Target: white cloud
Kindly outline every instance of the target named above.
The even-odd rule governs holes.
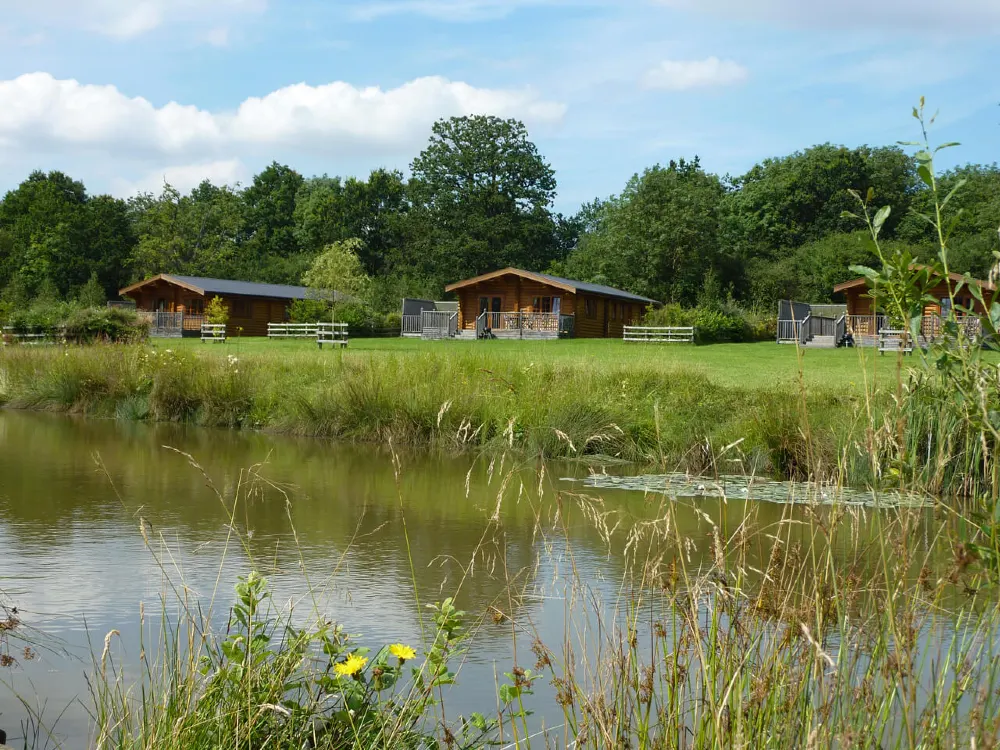
[[[886,29],[894,31],[905,30],[931,33],[952,32],[979,34],[1000,32],[1000,2],[994,0],[888,0],[657,0],[660,4],[696,12],[704,12],[723,17],[770,21],[785,25],[826,29]]]
[[[11,0],[0,0],[0,9],[10,14],[48,25],[66,25],[83,28],[117,38],[131,38],[151,31],[167,23],[180,22],[208,23],[242,14],[261,12],[267,0],[35,0],[31,3],[15,2]]]
[[[209,30],[205,35],[204,40],[210,45],[218,47],[224,47],[228,46],[230,40],[228,27],[223,26]]]
[[[701,60],[666,60],[647,72],[643,79],[643,83],[647,88],[677,91],[733,85],[746,81],[750,77],[746,68],[731,60],[721,60],[714,56]]]
[[[484,89],[438,77],[420,78],[387,91],[377,87],[360,88],[340,81],[318,86],[295,84],[243,102],[234,111],[213,111],[173,102],[158,107],[142,97],[128,97],[114,86],[82,84],[74,80],[58,80],[46,73],[33,73],[0,83],[0,146],[10,164],[13,160],[62,164],[101,159],[116,193],[161,189],[164,178],[179,188],[191,188],[205,178],[224,183],[243,181],[249,176],[244,164],[280,158],[294,158],[314,163],[328,158],[389,160],[411,155],[427,140],[432,123],[442,117],[482,114],[516,117],[535,125],[561,121],[566,106],[543,98],[532,89]]]
[[[127,196],[142,192],[159,194],[167,182],[182,193],[188,192],[206,180],[218,186],[226,185],[234,186],[247,183],[251,177],[250,171],[240,159],[224,160],[167,167],[156,170],[152,170],[136,180],[127,180],[119,178],[112,181],[112,190],[116,195]]]

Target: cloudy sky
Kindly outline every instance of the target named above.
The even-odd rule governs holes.
[[[738,173],[760,160],[821,142],[886,144],[916,136],[909,111],[922,94],[940,114],[936,136],[964,143],[951,159],[994,162],[1000,141],[1000,0],[511,0],[0,0],[0,191],[14,186],[33,169],[62,169],[97,191],[125,195],[162,186],[164,178],[186,190],[205,177],[220,183],[245,182],[272,159],[288,163],[305,174],[364,174],[376,165],[406,169],[438,117],[482,112],[521,118],[560,179],[559,209],[572,211],[583,201],[617,192],[632,173],[654,163],[697,154],[712,171]]]

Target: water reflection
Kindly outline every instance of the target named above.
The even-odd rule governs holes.
[[[168,425],[141,425],[0,412],[0,586],[18,603],[27,621],[79,660],[47,652],[13,672],[14,687],[23,694],[44,696],[50,718],[87,690],[83,678],[91,642],[100,643],[111,628],[121,631],[119,654],[125,664],[134,664],[139,649],[138,602],[154,612],[171,583],[183,583],[224,621],[236,577],[255,567],[270,578],[277,601],[293,601],[304,617],[317,609],[374,646],[397,641],[419,642],[422,605],[458,593],[458,604],[470,613],[477,631],[453,711],[486,709],[495,703],[494,673],[512,665],[511,629],[490,616],[497,610],[533,626],[546,641],[559,644],[564,634],[563,582],[572,566],[598,599],[613,602],[626,572],[626,559],[610,552],[600,518],[609,511],[640,522],[664,515],[664,498],[616,489],[580,497],[578,487],[562,484],[559,477],[587,475],[586,465],[542,467],[530,461],[514,467],[483,459],[403,455],[397,464],[388,450],[344,446],[318,441],[204,430]],[[695,569],[710,552],[714,524],[728,537],[740,527],[749,512],[746,503],[709,499],[672,506],[671,535],[691,541],[687,552]],[[788,528],[788,520],[826,511],[766,505],[752,508],[759,529],[785,530],[808,550],[817,540],[804,523]],[[833,540],[836,564],[861,576],[874,561],[857,535],[844,535]],[[64,713],[56,730],[70,748],[85,744],[86,715],[81,704]],[[12,733],[24,713],[8,692],[0,692],[0,726]],[[769,552],[763,545],[747,550],[752,569],[764,570]],[[244,547],[229,532],[228,513],[248,540]],[[869,512],[859,509],[849,523],[867,524]],[[540,713],[552,702],[542,689]],[[146,638],[156,634],[153,617]]]

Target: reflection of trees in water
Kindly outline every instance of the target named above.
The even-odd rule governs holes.
[[[559,471],[548,473],[540,500],[536,467],[529,465],[490,473],[488,461],[459,458],[403,456],[398,478],[387,450],[336,445],[326,442],[175,426],[80,420],[34,414],[5,414],[0,420],[0,473],[4,478],[0,505],[23,539],[38,535],[57,548],[62,538],[52,531],[74,524],[85,533],[88,524],[119,525],[125,534],[135,535],[135,513],[161,528],[168,528],[183,545],[217,540],[225,528],[226,514],[200,472],[165,444],[189,452],[230,503],[242,478],[247,490],[248,468],[260,463],[262,480],[243,493],[237,509],[237,526],[252,533],[251,552],[283,569],[295,569],[301,556],[317,571],[327,571],[343,555],[351,569],[411,587],[411,574],[424,601],[452,594],[461,583],[463,605],[476,614],[502,602],[501,610],[522,606],[507,590],[535,586],[534,572],[547,556],[546,542],[568,531],[570,545],[588,559],[588,573],[623,581],[630,562],[662,559],[665,568],[682,553],[691,571],[710,568],[713,563],[713,523],[727,542],[746,529],[742,558],[752,571],[765,571],[779,536],[784,554],[804,560],[827,545],[811,516],[830,524],[833,508],[806,510],[777,505],[709,500],[669,502],[660,497],[620,491],[573,493],[558,481]],[[865,579],[879,563],[869,548],[876,541],[871,512],[863,519],[845,518],[841,525],[856,526],[858,532],[834,534],[832,554],[837,568]],[[124,502],[124,509],[93,458],[99,455]],[[668,534],[650,520],[670,517]],[[301,549],[297,551],[289,535],[293,524]],[[628,560],[622,555],[633,533]]]

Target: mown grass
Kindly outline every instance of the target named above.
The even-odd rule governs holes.
[[[612,339],[574,339],[551,341],[423,341],[414,338],[353,339],[343,356],[348,359],[362,359],[388,356],[405,358],[426,356],[483,356],[504,361],[509,360],[526,365],[531,363],[602,368],[625,365],[656,373],[672,373],[678,369],[705,376],[718,385],[769,388],[777,384],[790,385],[803,377],[808,386],[860,390],[866,377],[885,381],[895,370],[895,361],[869,350],[851,349],[805,349],[797,352],[796,347],[771,343],[713,345],[709,346],[635,344]],[[268,355],[306,364],[316,359],[330,359],[331,351],[319,352],[313,342],[299,340],[270,340],[263,338],[230,338],[226,345],[204,344],[198,339],[161,339],[150,342],[156,349],[188,352],[210,356]]]

